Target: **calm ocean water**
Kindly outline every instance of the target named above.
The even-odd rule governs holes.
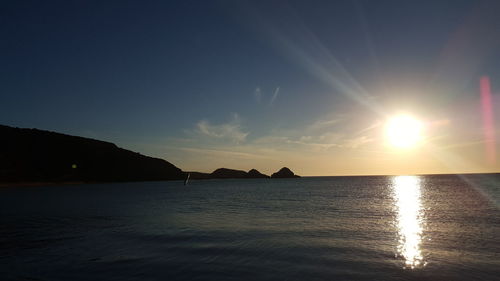
[[[0,280],[500,280],[500,175],[475,175],[468,176],[328,177],[269,180],[261,179],[192,181],[186,187],[180,182],[121,183],[66,186],[10,188],[0,189]]]

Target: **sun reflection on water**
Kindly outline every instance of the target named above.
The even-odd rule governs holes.
[[[413,269],[425,266],[426,264],[423,258],[421,250],[422,232],[422,220],[421,193],[420,178],[416,176],[398,176],[393,179],[393,189],[395,202],[395,206],[397,213],[397,225],[399,238],[397,252],[397,256],[402,257],[405,263],[403,267]]]

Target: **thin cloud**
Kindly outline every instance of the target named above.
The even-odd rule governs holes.
[[[279,147],[291,149],[298,149],[299,147],[308,149],[312,151],[327,151],[335,148],[340,149],[358,149],[363,147],[367,144],[371,143],[376,140],[369,136],[364,135],[358,136],[347,135],[343,133],[333,132],[326,132],[328,133],[297,136],[268,136],[260,138],[253,142],[260,145],[266,145],[272,147]]]
[[[180,147],[179,150],[188,152],[198,154],[200,153],[218,157],[232,157],[244,159],[268,159],[269,157],[267,156],[249,153],[243,152],[226,150],[216,149],[193,148],[186,147]]]
[[[254,92],[254,96],[257,102],[257,103],[261,103],[262,95],[262,93],[260,87],[257,87]]]
[[[229,140],[235,143],[240,143],[245,142],[246,138],[249,133],[242,130],[240,123],[239,116],[234,113],[233,118],[230,122],[219,124],[212,124],[207,120],[200,120],[196,125],[196,132],[200,135],[212,138],[220,139]]]
[[[341,144],[340,143],[340,147],[355,149],[359,148],[365,145],[366,144],[374,141],[375,140],[367,136],[359,136],[359,137],[348,139],[343,140]]]
[[[270,101],[269,105],[272,106],[274,102],[277,99],[280,89],[279,85],[275,90]]]
[[[343,118],[332,118],[334,119],[320,120],[319,120],[310,125],[307,129],[310,130],[318,130],[328,128],[333,126],[339,123],[342,119]]]
[[[381,126],[382,126],[382,122],[379,120],[378,120],[371,125],[358,131],[355,135],[359,135],[364,133],[368,131],[370,131]]]
[[[467,142],[457,143],[441,147],[439,148],[444,149],[460,148],[465,147],[476,146],[484,144],[487,141],[483,140],[476,140],[478,141],[473,141]]]

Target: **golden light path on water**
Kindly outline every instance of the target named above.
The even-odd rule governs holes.
[[[422,224],[421,187],[420,178],[416,176],[398,176],[393,178],[393,191],[397,216],[397,223],[399,240],[397,249],[398,253],[397,256],[402,257],[405,263],[404,267],[413,269],[427,265],[423,258],[421,250],[422,234]]]

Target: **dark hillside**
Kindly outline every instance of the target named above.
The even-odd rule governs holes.
[[[164,160],[147,156],[117,147],[115,144],[97,140],[34,129],[22,129],[0,125],[0,182],[10,182],[51,181],[55,182],[74,181],[140,181],[184,179],[184,173],[174,165]]]

